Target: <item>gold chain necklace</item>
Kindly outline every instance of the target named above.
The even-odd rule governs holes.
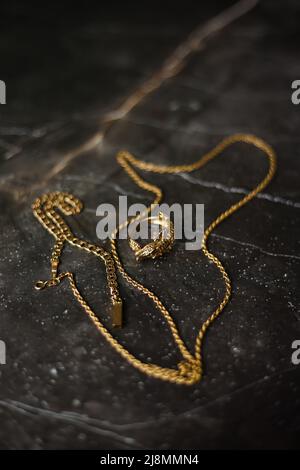
[[[218,225],[251,200],[268,185],[274,175],[276,167],[276,156],[274,151],[267,143],[255,136],[246,134],[236,134],[225,139],[194,163],[186,165],[167,166],[148,163],[137,159],[127,151],[121,151],[117,156],[117,161],[137,186],[154,195],[153,204],[160,204],[163,195],[160,188],[144,180],[135,169],[161,174],[172,174],[195,171],[223,152],[228,147],[235,143],[241,142],[255,146],[267,156],[269,165],[267,173],[263,180],[245,196],[219,215],[205,230],[202,242],[202,250],[204,254],[218,269],[224,281],[225,292],[222,300],[216,309],[205,321],[200,328],[196,340],[193,354],[188,350],[171,315],[158,297],[147,288],[134,279],[125,271],[117,250],[117,234],[121,229],[129,224],[129,219],[117,228],[111,237],[111,252],[74,236],[71,230],[60,215],[55,209],[59,209],[64,215],[71,215],[78,214],[82,209],[82,203],[71,194],[59,192],[45,194],[35,200],[32,207],[34,214],[40,222],[56,239],[51,258],[51,279],[46,281],[38,281],[35,286],[38,289],[58,285],[64,278],[68,279],[73,295],[93,322],[96,327],[119,354],[140,371],[152,377],[179,384],[192,385],[199,381],[203,374],[203,366],[201,350],[204,336],[208,328],[219,315],[229,301],[231,293],[231,281],[220,260],[208,250],[207,244],[209,236]],[[151,300],[166,320],[174,339],[183,358],[176,368],[169,368],[150,363],[146,363],[137,358],[116,340],[95,314],[83,297],[78,289],[72,272],[58,273],[61,252],[66,242],[97,256],[105,263],[107,280],[112,304],[112,326],[122,326],[122,301],[119,294],[117,278],[117,271],[128,284],[141,292]],[[157,245],[156,255],[153,255],[153,250],[143,252],[146,258],[160,256],[165,250]],[[139,246],[129,242],[136,255],[139,251]],[[171,249],[172,242],[170,239],[166,249]],[[153,240],[155,252],[155,243],[159,244],[162,240]],[[151,204],[147,209],[145,216],[151,211]]]

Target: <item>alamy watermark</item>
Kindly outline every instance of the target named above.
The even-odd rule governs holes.
[[[4,81],[2,80],[0,80],[0,104],[6,104],[6,85]]]
[[[151,220],[158,217],[160,213],[167,219],[172,221],[174,228],[174,240],[185,240],[185,246],[186,250],[195,250],[200,249],[204,231],[204,204],[182,204],[176,203],[169,205],[165,203],[159,204],[153,204],[148,213],[146,205],[139,203],[128,205],[127,196],[119,196],[119,204],[117,209],[113,204],[105,203],[100,204],[96,211],[96,215],[101,218],[97,224],[96,231],[97,237],[102,240],[109,238],[121,224],[123,226],[118,233],[118,238],[125,239],[129,237],[134,240],[140,239],[143,240],[157,236],[159,229],[163,236],[168,236],[168,233],[163,233],[163,230],[159,228],[157,224],[151,224]],[[131,221],[126,225],[127,219]]]
[[[291,347],[295,350],[292,354],[291,359],[292,364],[297,365],[299,365],[300,363],[300,340],[294,340]]]
[[[300,104],[300,80],[294,80],[292,83],[291,88],[296,91],[293,91],[291,96],[291,100],[294,105],[296,105]]]
[[[4,341],[2,340],[0,340],[0,365],[6,364],[6,345]]]

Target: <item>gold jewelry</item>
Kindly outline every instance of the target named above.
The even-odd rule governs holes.
[[[139,160],[126,151],[119,152],[116,159],[136,185],[154,195],[153,204],[159,204],[162,198],[162,192],[160,188],[146,181],[138,174],[134,168],[159,174],[172,174],[195,171],[220,154],[232,144],[240,142],[252,145],[260,150],[267,156],[269,167],[266,175],[262,181],[245,196],[222,213],[205,230],[202,242],[202,250],[204,254],[218,269],[224,281],[225,292],[222,300],[214,312],[204,321],[197,335],[193,354],[188,351],[171,315],[156,295],[129,275],[125,270],[118,254],[116,240],[118,232],[129,224],[129,219],[118,227],[111,236],[111,254],[100,247],[83,240],[76,238],[58,213],[53,208],[57,208],[67,215],[77,214],[82,208],[81,202],[70,194],[57,192],[44,195],[37,199],[32,206],[34,214],[45,228],[53,235],[56,240],[51,259],[51,270],[52,278],[48,281],[40,281],[35,285],[38,289],[59,284],[62,279],[67,278],[74,296],[94,323],[97,328],[118,353],[132,365],[147,375],[174,383],[180,384],[191,385],[199,381],[203,375],[202,350],[203,339],[208,328],[220,314],[230,299],[232,289],[230,279],[221,262],[207,247],[208,238],[218,225],[251,200],[268,185],[274,175],[276,167],[276,156],[274,151],[267,143],[255,136],[246,134],[236,134],[225,139],[193,164],[170,166],[152,164]],[[103,325],[79,292],[72,272],[57,273],[61,254],[65,241],[98,257],[105,263],[107,279],[113,308],[113,324],[120,327],[122,320],[122,302],[119,295],[116,272],[120,273],[127,283],[147,296],[155,305],[165,318],[183,359],[176,368],[167,368],[155,364],[143,362],[123,347]],[[148,206],[145,216],[149,213],[152,206]]]
[[[174,244],[174,227],[172,222],[160,211],[158,216],[146,217],[142,219],[138,219],[139,224],[144,221],[149,222],[154,225],[159,225],[161,228],[158,234],[154,237],[153,241],[142,247],[138,242],[129,237],[129,245],[135,254],[136,260],[138,261],[143,260],[149,258],[154,259],[160,257],[171,249]],[[166,234],[163,229],[163,228],[165,228]]]
[[[58,285],[64,278],[68,278],[75,297],[80,301],[75,284],[73,273],[69,272],[65,272],[58,275],[58,269],[60,258],[65,242],[89,252],[100,258],[105,263],[107,279],[112,303],[112,322],[113,326],[121,326],[122,322],[122,302],[119,293],[114,262],[111,254],[100,247],[89,243],[74,236],[71,230],[61,217],[55,210],[57,207],[64,215],[74,215],[80,213],[82,209],[82,203],[71,194],[60,192],[52,192],[44,195],[34,201],[32,208],[35,216],[46,229],[53,235],[56,240],[51,258],[51,279],[46,281],[40,280],[36,282],[35,287],[38,290],[48,287]]]

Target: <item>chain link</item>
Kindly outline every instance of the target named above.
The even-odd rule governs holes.
[[[269,167],[266,175],[262,181],[245,196],[219,215],[205,230],[202,242],[202,250],[204,254],[218,269],[223,279],[225,291],[222,301],[210,316],[204,321],[197,335],[193,355],[187,348],[171,315],[158,297],[146,287],[130,276],[124,268],[117,249],[117,236],[120,230],[128,225],[130,220],[123,223],[111,235],[111,251],[109,252],[98,246],[77,238],[55,209],[59,209],[64,215],[76,215],[82,210],[82,203],[71,194],[60,192],[45,194],[35,200],[32,207],[34,214],[40,222],[56,239],[51,258],[51,279],[47,281],[38,281],[35,288],[39,289],[59,284],[63,279],[67,278],[74,296],[100,332],[118,353],[132,365],[142,372],[150,376],[174,383],[189,385],[197,383],[203,375],[202,344],[207,329],[220,314],[229,301],[232,289],[230,279],[220,260],[208,248],[208,239],[217,226],[252,199],[269,184],[276,170],[276,156],[274,151],[266,142],[255,136],[247,134],[238,134],[228,137],[194,163],[185,165],[168,166],[149,163],[139,160],[127,151],[118,152],[117,159],[119,164],[137,186],[154,195],[154,199],[145,212],[137,217],[146,216],[151,210],[152,204],[160,204],[163,195],[160,188],[146,181],[138,174],[137,169],[158,174],[172,174],[195,171],[219,155],[227,148],[236,143],[244,143],[252,145],[260,150],[267,156]],[[176,368],[167,368],[154,364],[141,361],[121,345],[101,322],[82,296],[76,285],[73,273],[69,272],[58,274],[60,259],[65,241],[98,257],[105,263],[108,286],[112,302],[113,326],[122,326],[122,301],[120,297],[117,278],[117,271],[127,283],[150,299],[166,320],[175,342],[183,358]]]

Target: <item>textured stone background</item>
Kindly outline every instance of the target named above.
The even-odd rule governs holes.
[[[300,429],[300,366],[291,364],[292,340],[300,339],[299,286],[299,122],[300,107],[291,104],[291,81],[300,78],[299,49],[299,1],[281,3],[268,0],[200,43],[201,47],[184,62],[176,77],[163,81],[154,92],[142,97],[130,111],[132,100],[151,76],[161,80],[161,66],[196,27],[203,36],[207,21],[226,8],[231,2],[168,2],[122,5],[110,1],[110,6],[69,7],[63,3],[40,8],[8,2],[1,7],[0,78],[7,83],[7,104],[0,107],[0,222],[1,232],[0,275],[1,297],[0,338],[7,343],[7,365],[0,365],[0,448],[50,449],[55,448],[125,449],[130,448],[285,448],[298,446]],[[143,376],[120,358],[102,339],[71,295],[66,284],[39,293],[32,288],[37,279],[49,277],[49,254],[54,241],[33,217],[30,205],[35,197],[48,190],[68,190],[84,200],[86,210],[70,222],[75,232],[95,242],[96,208],[101,202],[116,203],[120,194],[127,194],[131,202],[149,202],[147,194],[136,188],[117,166],[114,156],[117,149],[126,148],[147,161],[168,164],[192,162],[228,134],[248,131],[266,139],[278,151],[278,172],[272,184],[250,204],[219,227],[210,242],[211,249],[223,261],[232,278],[234,289],[232,301],[207,335],[204,348],[205,376],[202,382],[190,388],[176,386]],[[219,302],[224,288],[218,273],[199,252],[186,252],[180,241],[168,257],[139,267],[124,241],[119,246],[128,271],[159,295],[173,314],[188,345],[192,348],[198,327]],[[267,168],[259,152],[243,146],[236,146],[194,174],[146,178],[157,182],[164,190],[166,202],[205,202],[206,225],[259,181]],[[174,366],[179,358],[166,326],[153,307],[120,280],[126,307],[126,327],[115,333],[126,347],[143,359]],[[74,271],[85,296],[109,326],[108,305],[103,265],[89,255],[67,248],[63,258],[63,267]]]

